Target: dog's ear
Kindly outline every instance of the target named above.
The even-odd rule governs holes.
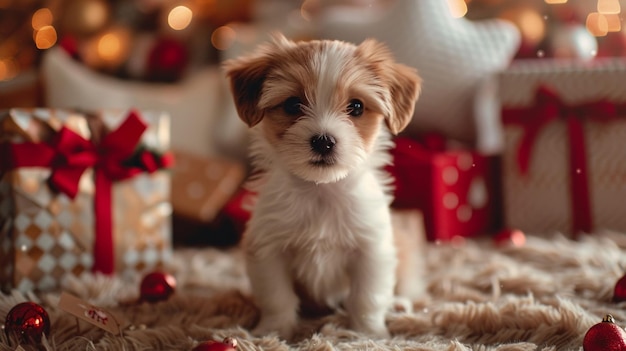
[[[418,75],[416,69],[410,67],[396,62],[389,50],[384,44],[372,39],[368,39],[358,46],[358,51],[368,62],[371,70],[375,72],[382,79],[389,89],[389,95],[386,103],[389,104],[389,113],[385,117],[385,121],[389,129],[393,134],[397,134],[404,130],[411,120],[413,116],[414,108],[420,92],[422,79]]]
[[[257,55],[234,60],[226,61],[223,66],[230,83],[230,88],[239,117],[250,127],[259,123],[263,117],[264,111],[258,108],[258,104],[261,94],[264,81],[270,66],[269,59],[264,55]]]
[[[417,74],[416,70],[410,67],[398,63],[394,63],[388,77],[391,96],[392,114],[386,121],[387,125],[393,134],[397,134],[406,128],[412,119],[416,102],[419,96],[421,85],[421,79]]]

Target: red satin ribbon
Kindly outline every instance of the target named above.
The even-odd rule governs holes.
[[[583,123],[584,119],[606,122],[612,120],[618,116],[617,107],[611,102],[604,100],[573,105],[566,105],[555,92],[544,86],[540,86],[536,93],[534,106],[527,108],[504,108],[502,114],[504,124],[513,124],[522,126],[525,130],[517,151],[517,163],[521,174],[527,174],[531,157],[532,148],[539,133],[548,123],[558,119],[566,119],[569,138],[569,155],[570,189],[572,196],[572,205],[573,229],[575,233],[581,232],[590,233],[593,228],[589,190],[585,141]]]
[[[49,182],[52,187],[73,199],[77,195],[80,178],[86,169],[94,168],[95,174],[94,215],[95,219],[94,271],[110,274],[114,272],[114,255],[112,205],[112,186],[113,182],[133,177],[142,172],[153,172],[160,168],[169,167],[174,161],[170,153],[158,158],[146,150],[139,155],[140,164],[136,166],[128,166],[127,161],[133,154],[147,126],[135,111],[131,111],[127,117],[117,129],[107,134],[97,146],[66,127],[62,127],[50,144],[40,143],[22,143],[5,145],[1,151],[8,156],[9,164],[4,169],[27,167],[46,167],[52,169]]]

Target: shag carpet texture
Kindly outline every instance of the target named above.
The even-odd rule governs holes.
[[[582,341],[586,331],[609,312],[623,328],[626,323],[626,303],[612,303],[613,287],[626,270],[626,234],[599,233],[573,241],[559,235],[548,237],[529,237],[523,247],[497,247],[488,239],[469,240],[459,244],[428,244],[424,252],[426,293],[423,297],[414,301],[414,313],[389,312],[387,322],[392,338],[383,340],[372,339],[348,329],[345,316],[340,312],[329,316],[301,321],[295,340],[287,342],[271,335],[258,338],[248,332],[258,319],[258,312],[249,297],[249,288],[244,271],[241,252],[237,249],[176,249],[170,269],[178,281],[177,291],[168,301],[154,304],[132,302],[139,296],[139,281],[123,281],[116,277],[90,276],[67,279],[62,289],[110,311],[128,323],[122,336],[114,336],[82,322],[77,325],[76,319],[57,308],[59,292],[28,294],[13,292],[9,295],[0,295],[0,322],[4,323],[4,319],[10,308],[19,302],[31,300],[43,305],[51,317],[51,333],[38,350],[190,350],[200,342],[210,339],[222,340],[226,335],[238,338],[240,351],[259,350],[445,350],[449,351],[474,350],[582,350]],[[0,333],[0,351],[15,351],[17,346],[9,345],[4,333]],[[23,344],[25,350],[36,349]]]

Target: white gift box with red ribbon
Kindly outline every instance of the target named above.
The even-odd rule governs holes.
[[[536,60],[519,62],[497,76],[495,80],[486,83],[477,103],[477,112],[480,148],[502,155],[502,187],[504,224],[530,233],[545,234],[556,232],[575,235],[603,230],[626,231],[626,207],[622,206],[626,194],[626,149],[623,145],[626,133],[626,59],[606,59],[589,63],[554,60]]]

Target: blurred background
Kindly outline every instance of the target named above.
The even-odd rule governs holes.
[[[468,92],[476,91],[478,81],[518,61],[542,61],[567,60],[591,64],[595,61],[620,59],[626,56],[626,28],[622,26],[625,0],[213,0],[0,0],[0,107],[137,108],[168,111],[171,116],[171,146],[181,156],[179,165],[190,165],[188,169],[175,174],[173,192],[174,212],[196,223],[220,227],[224,223],[216,223],[217,214],[235,201],[236,212],[245,207],[246,198],[233,197],[245,174],[246,130],[235,114],[220,63],[250,51],[277,29],[291,38],[306,40],[324,37],[359,38],[359,34],[387,38],[393,51],[400,53],[399,60],[411,65],[416,54],[415,65],[426,75],[439,69],[449,73],[453,67],[462,67],[464,73],[475,71],[477,76],[466,79],[451,77],[452,85],[442,86],[438,95],[436,81],[447,82],[443,74],[435,73],[425,85],[423,104],[434,103],[435,107],[458,105],[463,114],[475,113]],[[460,139],[474,147],[476,136],[465,115],[455,119],[440,116],[460,112],[447,110],[431,117],[422,123],[446,138]],[[440,100],[458,86],[462,86],[461,99]],[[210,168],[203,179],[198,178],[200,166]],[[201,194],[202,184],[211,184],[214,189]],[[505,27],[489,26],[502,21],[513,24]],[[236,226],[245,221],[231,213]],[[498,32],[510,32],[508,38],[497,38]],[[227,189],[221,196],[215,197],[215,189]],[[491,34],[483,36],[476,34],[480,29]],[[220,164],[214,157],[230,161]],[[433,51],[430,57],[422,51]]]
[[[393,0],[133,0],[0,0],[0,98],[2,107],[46,104],[43,94],[20,94],[29,85],[35,84],[42,57],[50,49],[60,47],[88,69],[119,79],[145,82],[174,83],[195,71],[218,63],[224,58],[240,52],[234,46],[254,43],[271,29],[280,29],[294,37],[311,38],[316,36],[316,25],[340,7],[344,16],[362,16],[363,10],[382,11],[394,5]],[[445,0],[453,16],[476,20],[499,18],[509,20],[519,28],[523,39],[515,58],[585,57],[626,56],[626,30],[622,28],[622,8],[626,2],[617,0]]]

